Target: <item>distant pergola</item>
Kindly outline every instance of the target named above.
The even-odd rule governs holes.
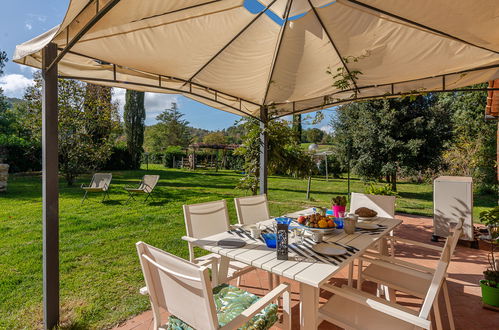
[[[222,156],[223,158],[222,162],[225,163],[226,161],[225,156],[226,158],[226,151],[229,150],[233,150],[237,149],[240,145],[236,144],[221,144],[199,143],[194,143],[189,145],[189,149],[191,149],[192,153],[188,152],[189,158],[191,154],[193,155],[192,162],[190,158],[189,159],[189,168],[194,169],[195,169],[197,165],[196,162],[195,154],[197,150],[201,149],[222,150],[223,154]],[[218,164],[216,160],[215,163],[216,161],[215,169],[218,170]]]
[[[64,19],[60,25],[16,47],[14,62],[42,69],[43,83],[42,145],[43,151],[43,255],[44,323],[46,328],[53,328],[59,321],[58,154],[58,127],[57,78],[76,79],[101,85],[161,93],[176,93],[228,112],[258,119],[262,128],[260,156],[260,193],[267,192],[267,156],[268,138],[265,128],[271,116],[278,117],[309,112],[353,101],[430,92],[441,92],[457,90],[499,90],[495,87],[486,89],[466,88],[471,85],[499,78],[499,45],[497,0],[422,0],[416,1],[380,0],[258,0],[260,9],[252,13],[247,8],[247,0],[71,0]]]

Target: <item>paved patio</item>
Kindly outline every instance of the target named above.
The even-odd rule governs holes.
[[[472,249],[458,245],[448,271],[449,277],[449,292],[453,308],[454,318],[457,329],[499,329],[499,313],[481,308],[481,293],[478,283],[487,264],[486,259],[487,251]],[[396,217],[402,219],[403,223],[396,231],[397,236],[442,246],[442,243],[431,243],[432,218],[398,214]],[[429,250],[400,245],[395,254],[400,258],[434,268],[439,257],[438,252]],[[267,278],[262,270],[242,276],[241,286],[251,292],[260,295],[264,295],[268,286]],[[147,311],[119,325],[114,329],[128,329],[141,330],[152,329],[152,311]],[[289,281],[292,285],[292,297],[294,306],[292,311],[293,329],[299,328],[299,288],[296,282],[282,278],[281,281]],[[397,302],[411,308],[417,308],[422,300],[397,292]],[[347,273],[346,268],[334,278],[333,282],[339,285],[346,283]],[[376,285],[366,281],[363,286],[364,290],[374,293]],[[327,322],[322,322],[318,329],[338,329],[333,325]],[[321,304],[328,298],[328,292],[321,292]],[[447,328],[445,308],[441,308],[445,328]],[[162,318],[166,320],[168,315],[165,311]],[[444,306],[443,297],[441,297],[440,306]]]

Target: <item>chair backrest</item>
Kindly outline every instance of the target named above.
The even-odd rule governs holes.
[[[142,242],[138,242],[136,245],[143,273],[156,322],[160,324],[161,320],[159,308],[163,308],[195,329],[218,329],[218,322],[209,275],[209,270],[205,267],[200,267],[185,260]]]
[[[195,238],[202,238],[216,234],[228,230],[230,224],[226,201],[224,200],[188,205],[183,205],[185,223],[187,236]],[[188,242],[190,259],[191,263],[194,259],[194,252],[192,244]]]
[[[239,224],[245,224],[247,225],[270,219],[270,216],[266,194],[252,196],[236,198],[234,200]]]
[[[101,188],[106,191],[109,187],[110,183],[112,179],[112,174],[110,173],[95,173],[92,178],[90,185],[91,188]]]
[[[379,217],[394,218],[395,214],[395,196],[373,195],[358,193],[351,193],[350,208],[350,213],[354,213],[356,209],[362,207],[366,207],[373,210],[377,212]]]
[[[159,180],[160,176],[158,175],[144,175],[144,176],[140,185],[139,184],[139,189],[141,189],[148,193],[152,192]]]
[[[437,267],[435,271],[429,288],[425,298],[422,305],[419,316],[423,318],[428,319],[433,304],[438,297],[439,290],[446,275],[448,267],[450,263],[453,253],[462,234],[463,230],[462,226],[462,222],[458,222],[458,224],[455,228],[453,232],[448,236],[441,253]]]

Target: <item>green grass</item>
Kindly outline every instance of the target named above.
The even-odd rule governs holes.
[[[94,195],[81,206],[82,191],[78,188],[80,184],[89,182],[90,176],[82,176],[74,187],[68,187],[62,181],[60,187],[60,257],[62,318],[64,327],[72,328],[107,328],[149,308],[148,300],[138,294],[138,289],[144,285],[134,244],[141,240],[187,259],[187,245],[180,238],[185,232],[181,205],[227,198],[232,223],[237,220],[232,198],[247,194],[234,188],[241,174],[230,172],[168,170],[159,165],[150,165],[150,170],[113,172],[113,178],[110,201],[101,204],[101,195]],[[7,193],[0,197],[0,328],[37,328],[41,325],[42,269],[41,178],[11,176]],[[328,205],[332,196],[347,193],[347,184],[345,179],[333,179],[328,182],[319,178],[312,179],[312,201],[305,200],[307,181],[281,177],[272,177],[268,180],[271,215],[278,215],[313,205]],[[401,183],[399,187],[400,197],[397,201],[397,211],[431,216],[432,206],[432,185]],[[161,174],[155,202],[144,204],[140,201],[124,204],[127,196],[122,187],[126,184],[135,184],[144,173]],[[475,216],[482,210],[496,205],[495,196],[475,196]],[[365,187],[360,180],[352,180],[352,191],[363,192]]]

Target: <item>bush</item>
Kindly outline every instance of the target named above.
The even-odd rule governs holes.
[[[390,184],[386,184],[378,187],[374,183],[370,183],[368,187],[366,187],[365,192],[366,194],[375,195],[397,196],[397,192],[393,191]]]
[[[161,152],[151,152],[147,154],[149,155],[143,154],[143,163],[147,162],[146,161],[150,164],[163,164],[163,162],[164,154]],[[148,159],[145,158],[148,157]]]
[[[330,175],[335,178],[339,178],[341,177],[342,169],[343,169],[341,164],[337,157],[333,155],[327,155],[328,175]],[[326,175],[326,164],[325,159],[322,159],[319,165],[318,174],[323,176]]]
[[[173,168],[175,164],[174,163],[174,159],[177,164],[180,160],[181,162],[182,157],[187,157],[186,153],[181,146],[170,146],[166,148],[163,159],[163,163],[165,167],[169,168]]]
[[[241,156],[236,154],[232,151],[228,151],[226,154],[226,169],[234,170],[239,171],[243,171],[244,167],[244,158]]]
[[[125,145],[117,145],[112,147],[111,151],[111,155],[105,164],[102,169],[107,170],[128,170],[133,169],[133,164],[131,156],[127,149]]]
[[[9,164],[9,171],[12,173],[20,172],[39,171],[42,169],[42,154],[41,145],[36,142],[28,141],[24,139],[12,136],[0,135],[0,163],[4,163]]]

